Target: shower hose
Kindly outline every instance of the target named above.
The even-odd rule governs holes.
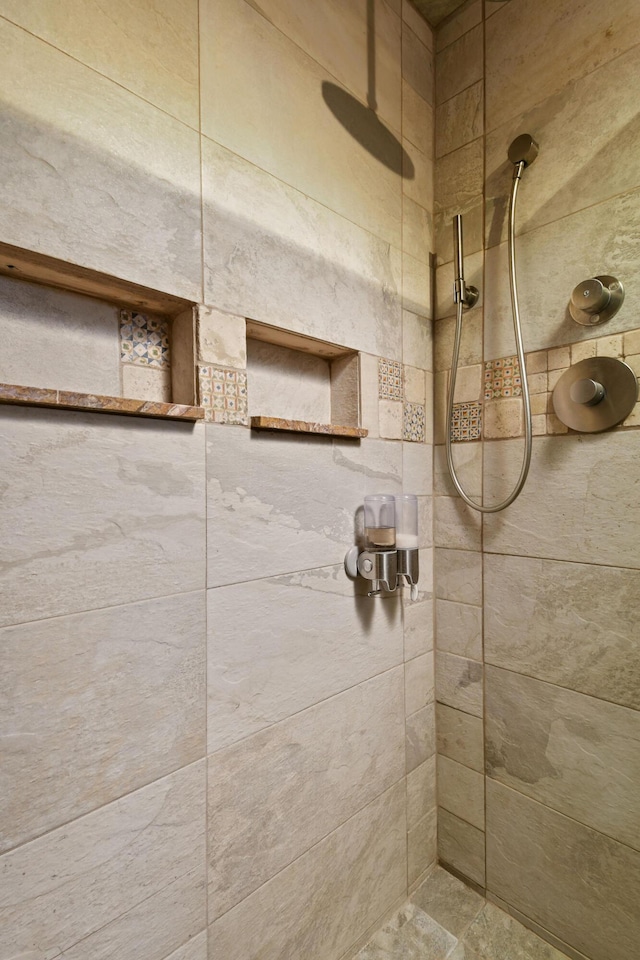
[[[517,287],[517,279],[515,245],[515,217],[518,186],[525,163],[518,162],[514,171],[509,210],[508,238],[509,256],[509,272],[512,312],[517,354],[520,368],[525,421],[525,448],[520,476],[513,490],[505,500],[495,505],[486,506],[475,502],[465,492],[458,478],[453,461],[451,432],[457,371],[459,360],[462,330],[463,308],[463,298],[459,297],[457,303],[456,324],[448,402],[448,409],[446,435],[446,445],[447,463],[454,486],[464,502],[472,508],[482,513],[496,513],[508,507],[519,495],[525,483],[529,471],[532,448],[532,427],[530,398],[526,370]]]

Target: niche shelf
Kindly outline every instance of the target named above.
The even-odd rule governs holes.
[[[247,368],[250,428],[256,430],[331,436],[358,440],[367,436],[368,431],[359,425],[359,364],[358,353],[343,346],[247,319]]]

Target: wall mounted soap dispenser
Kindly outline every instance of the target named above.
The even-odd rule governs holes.
[[[411,589],[411,599],[416,600],[419,574],[418,545],[418,501],[415,495],[408,494],[395,497],[387,494],[375,494],[364,498],[364,524],[365,544],[363,548],[355,544],[345,555],[345,570],[353,580],[359,576],[373,583],[368,595],[377,596],[385,592],[395,592],[404,580]]]

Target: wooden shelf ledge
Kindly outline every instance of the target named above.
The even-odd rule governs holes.
[[[5,384],[0,384],[0,404],[16,404],[30,406],[142,417],[196,422],[204,419],[204,411],[202,407],[164,402],[142,400],[26,386]]]
[[[260,430],[277,431],[335,436],[352,439],[360,439],[368,436],[368,430],[363,428],[303,421],[262,416],[251,416],[250,425],[252,429]]]

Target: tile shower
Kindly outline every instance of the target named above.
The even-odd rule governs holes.
[[[549,397],[562,370],[588,355],[621,356],[640,374],[637,274],[640,172],[636,102],[640,12],[630,0],[470,1],[432,30],[407,0],[301,3],[290,0],[189,0],[101,4],[69,0],[53,12],[43,1],[0,0],[3,65],[3,242],[193,302],[193,389],[205,419],[195,425],[0,404],[0,694],[0,959],[43,960],[396,960],[408,950],[433,960],[636,960],[640,926],[638,606],[637,408],[621,428],[595,437],[568,432],[553,414]],[[166,318],[19,280],[0,275],[0,382],[170,402],[175,356]],[[250,431],[252,371],[248,321],[327,343],[358,357],[357,398],[365,440]],[[455,459],[469,492],[494,501],[510,488],[522,451],[521,373],[513,359],[505,254],[505,149],[523,129],[537,136],[542,151],[521,189],[519,251],[528,376],[535,403],[532,472],[521,498],[505,513],[480,520],[454,497],[444,458],[444,409],[453,334],[451,217],[465,214],[467,279],[481,290],[481,304],[466,315],[453,427]],[[345,577],[342,562],[363,496],[376,491],[419,495],[421,576],[419,600],[367,598]],[[338,124],[320,95],[323,82],[335,82],[366,103],[373,50],[378,116],[412,160],[413,176],[388,170]],[[579,329],[565,314],[574,284],[604,271],[618,274],[627,286],[624,308],[605,328]],[[290,386],[285,369],[271,387],[284,406]]]

